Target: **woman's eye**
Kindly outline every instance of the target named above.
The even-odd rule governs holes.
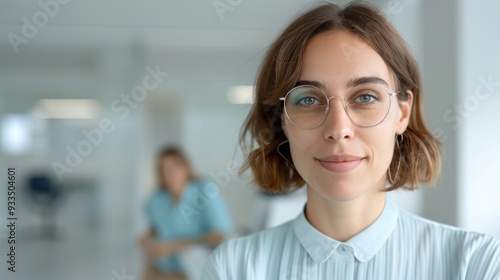
[[[314,105],[316,104],[318,100],[316,98],[312,97],[305,97],[301,99],[300,99],[298,103],[298,104],[303,105]]]
[[[376,96],[365,94],[358,96],[355,101],[362,104],[368,104],[373,103],[373,102],[378,100],[378,98]]]

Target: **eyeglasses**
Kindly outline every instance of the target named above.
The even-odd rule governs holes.
[[[387,116],[389,112],[391,104],[391,96],[396,96],[399,92],[390,93],[384,86],[374,83],[364,84],[349,89],[345,97],[339,96],[335,96],[327,97],[326,93],[318,87],[310,85],[302,85],[295,87],[288,92],[285,96],[280,98],[284,103],[284,110],[289,121],[299,128],[304,129],[313,129],[318,127],[323,123],[327,116],[330,109],[330,99],[339,99],[344,101],[343,106],[350,120],[355,124],[361,127],[373,127],[383,122]]]

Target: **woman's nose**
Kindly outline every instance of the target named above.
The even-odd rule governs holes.
[[[353,125],[348,115],[345,107],[343,98],[335,96],[329,98],[329,110],[326,117],[324,125],[324,136],[327,140],[331,141],[333,140],[340,141],[343,139],[347,139],[352,137],[353,131],[352,127]]]

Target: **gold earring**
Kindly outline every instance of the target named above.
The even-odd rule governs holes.
[[[403,134],[396,136],[396,149],[401,149],[400,145],[400,141],[402,146],[404,139],[404,138]],[[395,176],[396,180],[398,175],[402,159],[401,152],[398,152],[399,156],[398,163]],[[391,184],[395,182],[393,178],[392,179],[391,169],[389,166],[388,173]],[[400,136],[402,137],[399,137]]]
[[[280,148],[282,145],[290,141],[288,139],[284,141],[277,145],[276,149],[280,156],[286,160],[286,162],[294,168],[295,168],[293,164],[281,153]]]

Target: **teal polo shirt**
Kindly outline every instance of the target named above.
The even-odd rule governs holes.
[[[151,196],[146,205],[146,212],[148,220],[155,233],[158,240],[168,242],[183,239],[198,238],[212,231],[217,231],[227,235],[231,232],[232,228],[229,212],[221,194],[220,189],[215,183],[208,181],[191,181],[186,187],[178,203],[174,202],[169,192],[159,187]],[[181,263],[177,254],[168,257],[155,260],[155,266],[162,271],[182,271]]]

